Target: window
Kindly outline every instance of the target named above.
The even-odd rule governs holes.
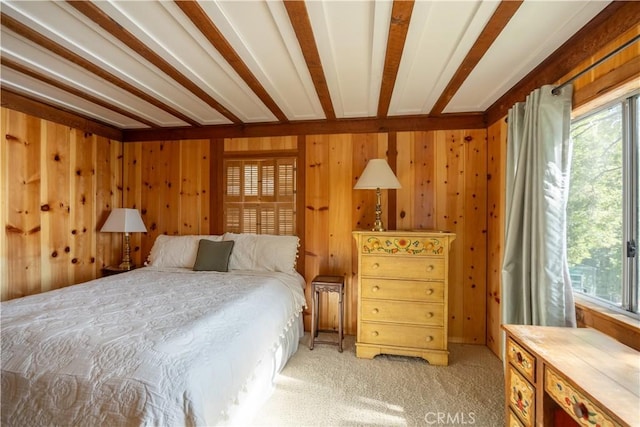
[[[223,211],[224,219],[223,223],[225,232],[283,235],[294,235],[296,231],[296,158],[291,156],[286,158],[240,159],[228,159],[224,161],[224,207]]]
[[[573,150],[567,211],[568,219],[568,237],[567,248],[571,280],[574,291],[596,298],[602,302],[627,311],[638,313],[638,259],[637,253],[638,231],[638,201],[639,195],[638,176],[638,145],[640,116],[639,95],[634,95],[623,100],[599,109],[573,121],[571,127]]]

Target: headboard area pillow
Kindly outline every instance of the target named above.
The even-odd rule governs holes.
[[[222,241],[222,236],[214,235],[188,235],[178,236],[158,235],[151,250],[149,257],[149,265],[156,267],[172,267],[193,268],[196,260],[200,240],[204,239],[212,241]]]
[[[229,270],[245,270],[274,271],[290,273],[295,271],[299,240],[297,236],[288,236],[262,235],[246,233],[243,234],[225,233],[222,240],[231,240],[235,241],[229,262]]]
[[[201,239],[199,243],[196,260],[192,270],[197,271],[210,271],[227,272],[230,257],[234,245],[234,241],[213,241],[205,239]]]

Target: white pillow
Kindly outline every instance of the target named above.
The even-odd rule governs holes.
[[[226,241],[233,240],[234,244],[230,257],[228,266],[229,270],[254,270],[255,246],[257,234],[245,234],[225,233],[222,239]]]
[[[158,235],[151,250],[149,257],[149,265],[156,267],[174,267],[193,268],[197,256],[199,241],[205,239],[215,241],[221,241],[223,236],[211,235],[188,235],[178,236]]]
[[[269,235],[224,233],[223,240],[234,240],[234,245],[229,262],[229,270],[250,270],[287,272],[288,273],[295,271],[299,240],[297,236],[281,236]]]

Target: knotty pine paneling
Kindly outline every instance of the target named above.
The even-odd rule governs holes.
[[[97,225],[95,225],[95,181],[95,160],[94,155],[96,147],[91,135],[85,135],[81,130],[73,129],[70,134],[70,164],[71,174],[70,199],[75,203],[75,209],[70,209],[71,239],[70,252],[71,262],[75,267],[73,276],[74,282],[79,283],[94,278],[95,248]]]
[[[210,146],[208,140],[202,140],[200,141],[190,141],[182,145],[181,161],[182,165],[179,206],[192,207],[194,208],[181,209],[180,234],[206,234],[210,231],[209,200],[210,171],[209,164],[209,150]],[[185,173],[185,171],[194,171],[194,173]],[[206,230],[207,233],[201,233]]]
[[[486,136],[485,130],[459,130],[455,131],[404,132],[397,134],[397,174],[403,188],[397,191],[397,229],[431,229],[452,231],[457,235],[450,252],[449,285],[449,340],[455,342],[484,344],[486,319],[485,305],[486,293]]]
[[[487,322],[487,333],[486,344],[496,355],[500,355],[501,295],[501,279],[504,242],[505,212],[505,179],[507,136],[507,125],[504,118],[488,127],[487,162],[488,173],[487,190],[488,209],[487,226]]]
[[[3,183],[5,191],[1,198],[7,201],[6,221],[3,228],[7,253],[11,254],[7,263],[8,278],[2,287],[4,299],[41,292],[41,264],[40,259],[41,247],[40,187],[41,163],[41,120],[15,112],[3,109],[3,150],[6,154],[6,173],[7,181]]]
[[[2,182],[0,186],[0,218],[3,236],[1,246],[1,299],[5,300],[67,286],[98,277],[103,266],[117,263],[120,257],[119,235],[98,232],[110,210],[121,203],[119,158],[123,144],[14,111],[2,108],[0,159]]]
[[[329,228],[330,202],[330,189],[328,182],[331,171],[330,150],[330,136],[306,137],[305,192],[305,243],[304,266],[305,278],[307,285],[319,272],[345,276],[345,292],[351,287],[346,281],[348,277],[346,271],[333,271],[329,269]],[[326,329],[337,330],[335,317],[327,314],[328,304],[335,306],[336,299],[332,296],[326,297],[326,292],[320,299],[319,329]],[[310,320],[312,296],[308,285],[305,290],[308,309],[304,314],[305,330],[310,330]],[[345,319],[345,333],[350,334],[351,323]],[[345,298],[345,305],[349,304],[350,299]]]
[[[345,330],[347,334],[356,334],[357,285],[355,278],[357,261],[354,256],[355,244],[351,232],[357,228],[371,228],[374,220],[375,193],[367,190],[352,190],[357,178],[370,158],[384,157],[387,149],[387,134],[340,134],[306,136],[305,195],[305,247],[305,277],[308,284],[316,274],[331,274],[345,277]],[[338,330],[338,317],[337,294],[321,294],[319,324],[320,329]],[[307,300],[310,308],[311,296],[307,288]],[[306,328],[310,326],[309,316],[305,316]]]
[[[151,232],[150,225],[143,216],[147,213],[141,209],[142,203],[143,182],[142,179],[142,143],[124,143],[121,162],[122,174],[122,187],[123,207],[139,209],[148,232],[146,233],[132,233],[130,236],[131,260],[136,265],[143,265],[147,255],[143,255],[142,246],[143,238],[146,243],[150,239],[149,234]]]
[[[124,149],[124,175],[126,179],[124,198],[126,206],[140,209],[142,218],[147,228],[147,233],[134,233],[131,243],[133,260],[137,264],[142,264],[148,256],[157,235],[209,234],[210,220],[209,192],[210,188],[210,140],[203,140],[142,142],[136,143],[126,143]]]
[[[606,104],[612,100],[623,96],[640,88],[640,45],[637,41],[616,54],[576,79],[573,83],[574,92],[573,99],[574,115],[580,115],[600,105]],[[613,51],[619,46],[632,39],[640,34],[640,25],[638,25],[595,53],[587,60],[583,62],[577,67],[555,83],[561,83],[576,75],[601,58]]]
[[[307,199],[305,205],[306,216],[305,221],[307,227],[305,231],[306,252],[305,257],[305,277],[308,283],[316,274],[331,274],[345,277],[345,302],[350,301],[351,289],[350,236],[350,216],[352,177],[352,135],[344,135],[307,136],[307,144],[312,146],[306,150],[308,162],[305,176],[307,187],[305,191]],[[319,328],[337,330],[338,321],[337,294],[322,293],[320,301]],[[345,316],[345,331],[353,329],[351,317]],[[311,295],[308,295],[308,302],[311,303]],[[310,194],[310,184],[314,187]]]
[[[245,138],[228,138],[224,140],[224,152],[248,152],[271,151],[276,151],[297,150],[297,136],[284,136],[282,137],[267,137]]]
[[[7,148],[8,118],[10,111],[4,108],[0,108],[0,133],[1,137],[0,148],[0,225],[2,228],[2,239],[0,239],[0,300],[4,300],[9,298],[9,260],[10,256],[8,248],[8,218],[9,202],[8,198],[9,190],[9,153]]]

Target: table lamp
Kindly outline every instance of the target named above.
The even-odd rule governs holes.
[[[354,189],[375,189],[377,198],[376,204],[375,221],[373,231],[385,231],[381,217],[382,213],[381,208],[381,189],[400,189],[401,185],[385,159],[371,159],[367,164],[360,177],[354,187]]]
[[[100,231],[103,232],[120,232],[124,233],[124,253],[122,261],[119,266],[120,269],[125,270],[131,270],[134,266],[130,257],[130,242],[129,233],[134,232],[145,232],[147,231],[139,212],[137,209],[123,208],[117,208],[112,210]]]

